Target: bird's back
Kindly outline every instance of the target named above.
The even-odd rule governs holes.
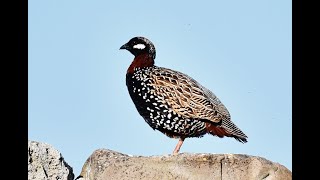
[[[206,132],[221,137],[226,136],[233,137],[242,142],[246,142],[246,135],[231,122],[229,112],[217,97],[209,90],[201,85],[195,80],[183,73],[166,68],[151,66],[153,67],[141,68],[136,69],[132,75],[127,75],[127,86],[132,99],[135,104],[137,109],[140,114],[153,129],[157,129],[171,137],[175,136],[180,137],[198,137],[203,136]]]

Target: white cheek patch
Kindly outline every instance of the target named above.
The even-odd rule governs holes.
[[[137,44],[132,47],[135,49],[144,49],[146,46],[143,44]]]

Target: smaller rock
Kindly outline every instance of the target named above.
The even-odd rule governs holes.
[[[28,141],[28,180],[73,180],[74,178],[73,169],[67,164],[59,151],[55,149],[49,144],[32,141]]]

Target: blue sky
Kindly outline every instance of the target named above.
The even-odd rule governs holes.
[[[291,61],[292,57],[292,5],[290,0],[277,1],[273,0],[215,1],[162,1],[155,2],[138,0],[134,1],[110,1],[96,0],[92,1],[76,0],[63,1],[59,0],[52,1],[30,0],[28,10],[28,139],[51,144],[61,152],[67,162],[73,167],[75,176],[78,176],[85,161],[96,149],[105,148],[128,154],[145,156],[171,154],[178,140],[169,138],[158,131],[153,131],[138,114],[129,96],[125,82],[126,71],[134,56],[126,51],[120,51],[119,47],[135,36],[145,36],[153,42],[157,50],[156,65],[180,71],[190,76],[215,93],[230,112],[232,120],[248,137],[248,143],[242,144],[231,138],[218,138],[207,134],[202,138],[194,138],[186,139],[180,152],[199,153],[230,153],[260,156],[281,164],[292,170],[292,65]]]

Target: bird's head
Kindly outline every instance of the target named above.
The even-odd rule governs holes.
[[[120,49],[125,49],[132,53],[135,57],[136,56],[146,53],[149,54],[150,57],[152,57],[152,59],[155,59],[156,55],[156,51],[154,46],[152,42],[146,38],[144,37],[135,37],[131,39],[130,38],[129,42],[128,42],[120,47]]]

